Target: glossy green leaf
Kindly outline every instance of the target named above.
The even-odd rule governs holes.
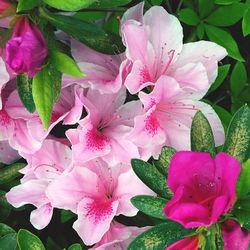
[[[227,65],[220,66],[218,69],[218,73],[217,77],[215,81],[211,86],[208,92],[208,94],[216,90],[223,82],[227,76],[231,65],[229,64],[225,64]]]
[[[71,36],[76,39],[90,47],[100,52],[108,54],[114,54],[118,46],[120,51],[123,50],[122,46],[121,38],[117,36],[106,33],[102,28],[102,27],[97,25],[97,24],[85,22],[76,18],[69,16],[60,15],[49,13],[41,10],[41,15],[50,22],[50,23]]]
[[[144,195],[140,195],[132,198],[131,201],[134,206],[142,212],[152,217],[164,220],[167,220],[166,215],[164,215],[163,210],[166,205],[168,201],[168,200],[158,197]]]
[[[247,196],[250,192],[250,159],[247,160],[247,161],[242,164],[242,167],[241,172],[238,178],[237,182],[237,186],[236,191],[238,200],[239,199],[246,198]]]
[[[168,170],[171,159],[174,154],[175,154],[176,150],[170,147],[166,147],[166,146],[162,148],[161,153],[159,157],[159,159],[154,161],[154,164],[157,168],[163,175],[167,177]]]
[[[11,165],[10,165],[0,169],[0,185],[2,185],[9,182],[13,180],[19,176],[22,175],[18,171],[25,167],[26,164],[24,163],[16,163]]]
[[[76,18],[83,21],[88,22],[92,22],[92,23],[100,19],[105,17],[107,13],[105,12],[98,11],[94,12],[96,11],[93,11],[89,12],[77,12],[74,16],[74,18]]]
[[[238,22],[243,16],[245,8],[245,5],[242,3],[235,3],[235,4],[224,6],[217,9],[206,18],[206,22],[207,22],[210,24],[217,26],[230,26]]]
[[[3,250],[16,250],[17,248],[16,233],[10,233],[0,238],[0,249]]]
[[[247,105],[245,105],[237,111],[233,117],[227,132],[226,139],[224,146],[223,151],[229,154],[238,159],[241,163],[245,161],[248,157],[249,156],[250,142],[250,110]]]
[[[207,16],[211,13],[214,7],[214,1],[210,0],[198,0],[199,6],[198,4],[200,16],[202,19]]]
[[[59,51],[52,51],[50,55],[52,64],[54,65],[57,70],[63,73],[76,77],[83,77],[85,76],[81,71],[77,64],[71,57],[66,54]]]
[[[131,0],[117,0],[113,1],[109,0],[99,0],[97,1],[90,6],[92,8],[110,8],[126,5],[131,2],[133,1]]]
[[[69,250],[82,250],[82,248],[80,244],[75,244],[71,245],[68,249]]]
[[[165,250],[167,246],[188,235],[193,231],[185,229],[182,226],[174,222],[170,221],[169,222],[157,225],[138,236],[128,247],[127,250]]]
[[[35,109],[35,105],[32,94],[32,79],[27,76],[26,74],[21,74],[23,75],[17,75],[16,80],[18,93],[21,100],[24,106],[30,113],[34,113],[36,108]]]
[[[38,6],[40,2],[40,0],[19,0],[18,2],[17,9],[17,13],[22,11],[29,10],[30,10]]]
[[[132,159],[131,163],[134,171],[139,178],[150,188],[162,197],[166,198],[170,198],[172,195],[171,191],[168,189],[166,181],[166,177],[165,177],[158,171],[156,167],[148,163],[138,159]]]
[[[205,32],[205,28],[203,23],[201,23],[197,26],[196,33],[197,37],[200,39],[202,39],[204,36]]]
[[[209,152],[212,156],[216,156],[216,152],[214,138],[211,127],[207,119],[202,113],[203,112],[198,111],[195,115],[192,122],[191,131],[191,147],[192,151],[205,152]]]
[[[56,70],[52,64],[48,64],[47,66],[42,69],[39,73],[37,73],[33,79],[32,88],[33,99],[42,122],[45,129],[48,129],[50,122],[53,107],[57,100],[60,94],[61,86],[61,74],[60,72]]]
[[[97,0],[62,0],[43,0],[43,2],[44,2],[50,6],[60,10],[71,11],[76,11],[85,8],[89,7],[89,6],[95,2],[97,2]]]
[[[21,229],[18,231],[17,238],[17,242],[20,249],[21,250],[45,250],[45,248],[42,242],[38,237],[27,230],[23,229]]]
[[[0,238],[1,238],[6,235],[8,234],[15,233],[15,232],[16,231],[9,226],[5,224],[1,223],[0,224]]]
[[[243,199],[237,200],[237,201],[234,205],[232,213],[237,219],[241,225],[241,226],[245,227],[249,227],[250,230],[250,216],[249,218],[250,210],[250,199],[249,195],[248,197]]]
[[[240,2],[240,0],[214,0],[214,3],[222,5],[229,5],[235,3]]]
[[[243,35],[246,36],[250,34],[250,8],[248,8],[244,14],[243,16],[242,27]]]
[[[244,58],[242,57],[237,44],[231,34],[224,30],[220,28],[215,27],[210,25],[205,25],[205,30],[207,35],[210,40],[226,48],[227,52],[228,52],[229,56],[239,61],[244,62]]]
[[[247,72],[244,64],[240,62],[237,62],[232,72],[230,79],[230,85],[232,94],[237,97],[241,93],[245,86],[247,82]]]
[[[199,17],[193,9],[188,8],[184,8],[179,11],[179,17],[180,21],[186,24],[196,26],[194,25],[198,25],[200,21]]]

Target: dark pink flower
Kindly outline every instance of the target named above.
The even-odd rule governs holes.
[[[235,194],[236,182],[241,168],[239,162],[234,158],[222,152],[220,153],[213,159],[209,153],[180,151],[174,155],[170,164],[168,179],[169,188],[173,191],[174,195],[172,199],[169,201],[164,209],[164,212],[168,218],[178,222],[187,228],[203,226],[209,226],[216,222],[221,215],[229,211],[235,199]]]
[[[197,235],[193,235],[195,236],[189,236],[191,237],[184,238],[172,244],[165,249],[167,250],[198,250],[199,244],[199,239]]]
[[[11,7],[13,5],[9,2],[11,1],[5,0],[0,0],[0,14],[1,14]]]
[[[6,53],[6,62],[11,69],[17,74],[28,73],[28,77],[33,77],[40,69],[48,53],[48,49],[47,44],[41,32],[29,19],[25,18],[20,18],[15,24],[13,33],[11,38],[6,45],[5,49]]]
[[[228,220],[224,222],[221,227],[224,243],[224,250],[247,250],[250,242],[250,233],[246,231],[243,231],[240,226],[236,221],[232,220]]]

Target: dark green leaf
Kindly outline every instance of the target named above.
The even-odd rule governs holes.
[[[207,119],[202,113],[203,112],[198,111],[195,115],[192,122],[191,131],[191,145],[192,151],[204,152],[208,152],[213,156],[217,155],[216,154],[215,144],[213,135],[211,127]]]
[[[227,5],[239,2],[241,0],[214,0],[214,3],[222,5]]]
[[[164,0],[151,0],[151,3],[154,5],[161,5],[163,1]]]
[[[250,216],[249,218],[250,210],[250,199],[249,195],[247,198],[239,200],[237,200],[236,205],[235,203],[233,209],[232,213],[237,219],[241,225],[242,226],[247,227],[245,226],[249,226],[250,222]]]
[[[204,36],[205,32],[205,28],[203,23],[201,23],[197,26],[196,33],[197,37],[200,39],[202,39]]]
[[[6,197],[5,198],[6,192],[1,190],[0,191],[0,208],[7,208],[7,209],[11,208],[11,205],[7,202]],[[1,233],[0,236],[1,238]]]
[[[0,238],[6,235],[11,233],[15,233],[15,230],[8,226],[8,225],[1,223],[0,224]]]
[[[19,170],[20,170],[25,167],[26,164],[24,163],[17,163],[10,165],[0,169],[0,185],[2,185],[11,181],[20,176]]]
[[[16,250],[17,246],[16,235],[16,233],[10,233],[0,238],[0,249],[3,250]]]
[[[19,0],[18,2],[17,9],[17,13],[22,11],[29,10],[30,10],[38,6],[40,2],[40,0]]]
[[[129,245],[127,250],[165,250],[167,246],[188,235],[191,233],[191,230],[187,230],[185,229],[180,225],[174,222],[170,221],[169,222],[158,225],[148,230],[140,235]]]
[[[200,16],[202,19],[208,15],[210,14],[214,7],[214,2],[211,0],[198,0],[199,4],[199,10]]]
[[[72,213],[71,211],[65,210],[61,210],[61,215],[60,220],[61,218],[61,223],[64,223],[76,217],[76,214]]]
[[[22,102],[25,108],[31,113],[35,112],[35,105],[32,94],[32,79],[27,76],[26,74],[21,74],[23,75],[17,75],[16,80],[17,84],[17,88],[20,99]]]
[[[224,30],[210,25],[205,25],[206,34],[210,40],[226,48],[227,52],[228,52],[229,56],[239,61],[244,62],[244,60],[240,53],[237,43],[231,35],[231,34]]]
[[[159,157],[159,159],[154,161],[154,164],[157,168],[163,175],[167,177],[168,170],[171,159],[174,154],[175,154],[176,150],[172,148],[168,147],[163,147],[161,153]]]
[[[82,248],[80,244],[75,244],[71,245],[68,249],[69,250],[82,250]]]
[[[74,18],[76,18],[83,21],[88,22],[94,22],[100,19],[105,17],[107,13],[105,12],[98,11],[94,12],[96,11],[92,11],[90,12],[77,12],[74,16]]]
[[[200,21],[199,17],[193,9],[188,8],[184,8],[179,11],[179,17],[180,21],[186,24],[196,26]]]
[[[238,178],[237,183],[237,189],[236,187],[237,194],[237,198],[239,199],[246,198],[250,191],[250,159],[248,160],[242,164],[242,167],[241,172]]]
[[[43,244],[39,238],[38,237],[27,230],[23,229],[21,229],[18,231],[17,238],[17,242],[20,249],[21,250],[45,250],[45,248]]]
[[[55,69],[53,65],[52,64],[48,64],[47,66],[42,69],[39,73],[37,73],[33,79],[32,90],[33,97],[36,107],[45,129],[48,129],[50,122],[53,107],[56,102],[57,101],[60,94],[61,86],[61,73]]]
[[[168,201],[168,200],[158,197],[144,195],[140,195],[132,198],[131,201],[134,206],[142,212],[152,217],[164,220],[167,220],[166,216],[164,215],[163,210],[166,205]]]
[[[97,0],[62,0],[43,0],[44,2],[50,6],[60,10],[71,11],[75,11],[79,10],[83,8],[87,8],[88,7],[95,2],[97,2]]]
[[[247,81],[247,72],[244,64],[240,62],[237,62],[232,72],[230,79],[230,85],[232,93],[236,98],[240,93],[241,93],[245,86]]]
[[[110,8],[126,5],[132,1],[133,0],[117,0],[113,1],[109,0],[99,0],[97,1],[89,7],[94,8]]]
[[[248,8],[244,14],[242,23],[242,27],[243,35],[246,36],[250,34],[250,8]]]
[[[238,22],[242,17],[244,13],[245,7],[246,6],[242,3],[236,3],[231,5],[220,7],[217,9],[206,18],[206,21],[210,24],[217,26],[230,26]]]
[[[248,157],[249,153],[250,139],[250,110],[247,105],[245,105],[237,111],[232,119],[232,120],[228,129],[226,139],[224,146],[223,151],[237,158],[241,163],[245,161]]]
[[[168,189],[166,181],[166,177],[163,176],[156,168],[156,167],[148,163],[138,159],[132,159],[131,163],[134,171],[139,178],[150,188],[162,197],[167,198],[173,197],[172,196],[172,192]]]
[[[213,108],[215,110],[219,117],[222,122],[225,132],[226,131],[229,125],[232,118],[232,116],[228,111],[221,107],[217,105],[214,105]]]

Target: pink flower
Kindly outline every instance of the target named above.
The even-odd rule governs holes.
[[[187,86],[200,92],[200,95],[204,95],[207,91],[217,75],[217,62],[224,58],[227,54],[225,49],[218,45],[212,42],[202,41],[191,43],[183,44],[183,32],[180,23],[176,17],[167,13],[164,8],[157,6],[150,8],[142,17],[142,12],[143,4],[138,4],[137,6],[127,11],[123,20],[121,27],[121,32],[126,49],[126,55],[131,65],[131,69],[125,81],[125,85],[132,94],[136,93],[145,87],[151,85],[155,85],[157,81],[162,75],[166,75],[176,80],[180,86]]]
[[[76,83],[86,88],[89,87],[90,89],[97,90],[101,93],[115,93],[119,91],[122,86],[124,79],[126,71],[126,63],[124,62],[125,56],[122,54],[112,56],[103,54],[93,50],[89,48],[85,45],[77,41],[72,39],[71,42],[71,51],[73,56],[81,70],[87,75],[82,78],[75,78],[65,75],[64,74],[63,81],[64,86]]]
[[[33,77],[40,69],[48,53],[48,49],[47,44],[40,30],[28,19],[24,17],[25,18],[21,18],[16,22],[12,36],[12,37],[7,43],[5,47],[6,58],[6,62],[13,71],[17,74],[28,73],[28,77]]]
[[[91,245],[100,241],[104,235],[109,229],[111,223],[115,216],[122,214],[126,216],[133,216],[137,214],[138,210],[131,204],[130,199],[134,196],[140,194],[152,194],[152,191],[150,190],[139,180],[131,169],[121,164],[115,166],[111,168],[103,161],[100,159],[85,165],[89,168],[74,165],[72,172],[67,171],[54,181],[50,185],[47,190],[47,195],[51,201],[53,206],[62,209],[70,210],[78,215],[78,218],[73,227],[78,233],[86,245]]]
[[[102,157],[107,162],[112,165],[122,162],[129,163],[132,158],[139,158],[138,148],[129,140],[127,138],[128,133],[132,130],[134,123],[134,117],[142,112],[142,108],[139,101],[132,101],[125,104],[126,94],[125,87],[117,93],[113,94],[101,94],[97,91],[93,91],[89,90],[86,97],[83,101],[84,106],[88,114],[86,117],[79,122],[79,128],[68,130],[66,134],[72,144],[73,156],[75,162],[86,162],[98,157]]]
[[[193,235],[195,236],[189,236],[191,237],[184,238],[172,244],[165,249],[167,250],[198,250],[199,246],[199,239],[197,235]]]
[[[2,58],[0,56],[0,111],[2,108],[2,102],[1,93],[3,88],[10,79],[10,77],[5,65],[5,64]]]
[[[11,2],[7,0],[0,0],[0,16],[2,14],[8,9],[12,6]]]
[[[156,158],[161,150],[162,146],[167,145],[179,150],[190,150],[190,131],[193,117],[198,110],[202,111],[209,121],[211,125],[214,134],[216,145],[221,145],[224,141],[224,130],[220,120],[216,113],[208,104],[198,101],[193,92],[188,92],[186,88],[180,86],[176,80],[167,76],[162,76],[158,81],[152,92],[149,94],[142,92],[139,93],[139,97],[144,106],[144,114],[140,115],[135,118],[135,127],[128,138],[144,151],[144,154],[148,154],[149,158],[152,154]]]
[[[224,243],[224,250],[247,250],[249,246],[250,242],[250,233],[246,231],[244,231],[236,221],[232,220],[226,220],[221,226]]]
[[[21,157],[16,150],[13,149],[9,144],[8,140],[0,140],[0,162],[6,164],[11,164],[15,162],[16,161],[21,158]]]
[[[149,228],[147,227],[142,228],[134,227],[130,226],[130,227],[123,225],[117,222],[112,222],[109,229],[104,235],[101,240],[97,243],[95,245],[92,249],[91,247],[90,250],[112,250],[110,249],[119,250],[125,250],[133,239],[143,232]]]
[[[234,158],[222,152],[216,155],[216,156],[213,160],[209,153],[193,152],[177,152],[173,157],[171,161],[168,176],[168,185],[174,194],[173,198],[168,202],[164,209],[165,215],[170,219],[180,223],[185,227],[188,228],[203,226],[209,226],[217,222],[220,216],[230,210],[235,199],[236,182],[241,169],[239,162]]]
[[[32,155],[22,155],[27,159],[28,164],[25,168],[20,171],[25,175],[21,180],[21,184],[12,188],[6,195],[7,201],[15,207],[20,207],[26,204],[32,204],[37,208],[31,212],[30,220],[33,226],[38,229],[42,229],[48,225],[52,217],[53,212],[53,208],[48,197],[46,195],[46,190],[48,186],[54,179],[58,178],[65,169],[70,166],[71,162],[71,150],[66,146],[56,141],[52,140],[45,140],[41,149]]]

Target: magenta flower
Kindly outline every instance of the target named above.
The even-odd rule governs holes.
[[[28,73],[28,77],[33,77],[40,69],[48,53],[48,49],[47,44],[41,32],[29,19],[25,18],[20,18],[16,23],[14,27],[14,31],[13,32],[12,37],[8,42],[5,47],[6,55],[6,62],[13,71],[17,74]]]
[[[183,152],[178,152],[174,155],[170,164],[168,179],[168,184],[174,195],[172,199],[167,204],[164,209],[165,215],[170,219],[180,223],[186,228],[189,228],[203,226],[209,226],[216,222],[222,214],[228,212],[231,208],[235,199],[236,182],[241,168],[239,162],[234,158],[222,152],[220,153],[213,159],[209,153],[191,152],[181,151]]]
[[[193,235],[195,236],[189,236],[191,237],[184,238],[172,244],[165,249],[167,250],[198,250],[199,246],[199,239],[197,235]]]
[[[224,222],[221,227],[223,237],[224,245],[224,250],[247,250],[250,242],[250,233],[246,231],[243,231],[240,226],[236,221],[232,220],[228,220]]]

